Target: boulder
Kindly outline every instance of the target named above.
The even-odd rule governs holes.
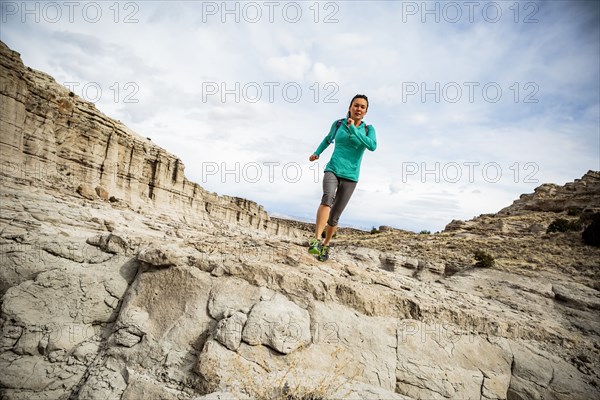
[[[96,186],[95,189],[95,191],[98,197],[103,200],[106,201],[108,201],[110,196],[109,197],[109,193],[104,187],[100,186]]]
[[[236,312],[231,316],[218,321],[215,339],[230,350],[235,351],[238,349],[241,343],[242,335],[242,331],[248,318],[246,314],[240,312]]]
[[[96,193],[89,185],[85,184],[80,184],[77,188],[77,193],[83,197],[89,200],[95,200],[96,198]]]
[[[301,308],[293,302],[281,295],[276,294],[272,299],[261,301],[254,305],[250,311],[242,333],[242,340],[251,345],[257,345],[261,344],[266,345],[279,352],[284,354],[288,354],[299,348],[307,345],[311,341],[310,324],[310,316],[307,310]]]

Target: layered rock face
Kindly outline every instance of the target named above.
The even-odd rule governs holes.
[[[524,213],[532,211],[553,212],[559,212],[568,211],[575,212],[600,211],[600,198],[598,195],[600,192],[600,172],[594,171],[589,171],[581,178],[562,186],[554,184],[544,184],[535,189],[534,193],[521,195],[519,199],[514,201],[512,205],[499,211],[499,215],[506,215]]]
[[[374,235],[349,230],[336,238],[333,259],[322,264],[305,251],[310,227],[269,218],[256,203],[209,194],[184,178],[182,162],[70,94],[46,75],[23,67],[17,54],[2,46],[0,82],[3,168],[0,175],[0,257],[1,332],[0,345],[0,398],[13,399],[153,399],[308,398],[403,399],[576,399],[600,397],[599,249],[583,245],[576,233],[544,234],[548,221],[539,216],[540,229],[458,230],[423,236],[393,229]],[[474,268],[473,251],[481,248],[496,257],[494,269]],[[55,172],[42,176],[29,173],[37,167]],[[523,210],[522,221],[537,213]],[[108,165],[117,166],[108,179]]]
[[[484,232],[488,234],[518,235],[529,234],[536,235],[545,230],[551,221],[558,218],[589,221],[592,214],[600,212],[600,171],[588,171],[581,179],[577,179],[562,186],[554,184],[544,184],[535,189],[534,193],[522,195],[509,206],[502,209],[496,214],[485,214],[468,221],[455,220],[446,226],[445,232],[460,232],[467,233]]]
[[[246,199],[218,196],[187,180],[184,175],[184,166],[181,160],[129,129],[120,122],[109,118],[97,110],[93,103],[84,101],[46,74],[25,67],[17,53],[9,49],[0,41],[0,53],[2,110],[0,147],[3,172],[28,184],[77,191],[82,196],[91,200],[98,198],[115,202],[122,201],[134,210],[149,207],[169,212],[175,219],[179,213],[203,222],[209,225],[233,222],[272,232],[290,227],[271,220],[262,207]]]

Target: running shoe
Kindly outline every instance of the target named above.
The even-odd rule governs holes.
[[[314,238],[311,238],[309,241],[309,247],[308,251],[310,254],[319,255],[321,250],[321,243],[318,239]]]
[[[319,261],[326,261],[329,259],[330,253],[330,246],[322,245],[321,244],[319,255],[318,257]]]

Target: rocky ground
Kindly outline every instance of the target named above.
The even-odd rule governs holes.
[[[62,193],[50,188],[26,187],[3,176],[2,207],[2,369],[6,372],[0,380],[6,398],[140,398],[191,398],[202,393],[225,390],[240,393],[278,389],[255,382],[278,382],[315,391],[308,383],[323,380],[324,390],[346,390],[342,397],[385,398],[399,394],[412,398],[506,398],[510,396],[557,398],[581,398],[596,394],[600,361],[598,313],[600,298],[593,286],[597,281],[600,250],[582,244],[578,233],[489,236],[476,230],[425,235],[393,230],[378,234],[358,233],[336,237],[335,259],[323,264],[306,253],[305,237],[278,236],[241,227],[219,230],[162,215],[154,210],[136,211],[123,204],[84,199],[75,192]],[[476,268],[472,252],[482,248],[496,257],[494,268]],[[309,371],[317,377],[309,382],[302,381]],[[537,215],[536,223],[555,216]]]
[[[600,206],[600,173],[592,171],[566,187],[545,185],[496,214],[481,216],[470,221],[452,221],[442,234],[416,234],[388,228],[374,234],[345,230],[334,239],[334,259],[322,264],[305,251],[311,226],[271,218],[252,201],[217,196],[186,180],[178,158],[136,136],[67,92],[46,75],[25,68],[16,54],[2,46],[0,81],[3,167],[0,171],[0,297],[0,398],[5,399],[152,399],[285,398],[423,399],[576,399],[600,397],[600,294],[599,289],[600,249],[584,245],[578,232],[546,233],[547,226],[557,217],[572,219]],[[496,261],[492,268],[475,267],[474,251],[487,251]],[[115,169],[109,178],[104,172],[111,164]]]

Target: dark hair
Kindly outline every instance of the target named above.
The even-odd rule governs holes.
[[[351,107],[354,100],[358,98],[363,99],[367,102],[367,109],[368,111],[369,102],[367,96],[362,94],[356,94],[352,99],[349,108]],[[347,116],[349,119],[350,115],[350,111],[349,110]]]

